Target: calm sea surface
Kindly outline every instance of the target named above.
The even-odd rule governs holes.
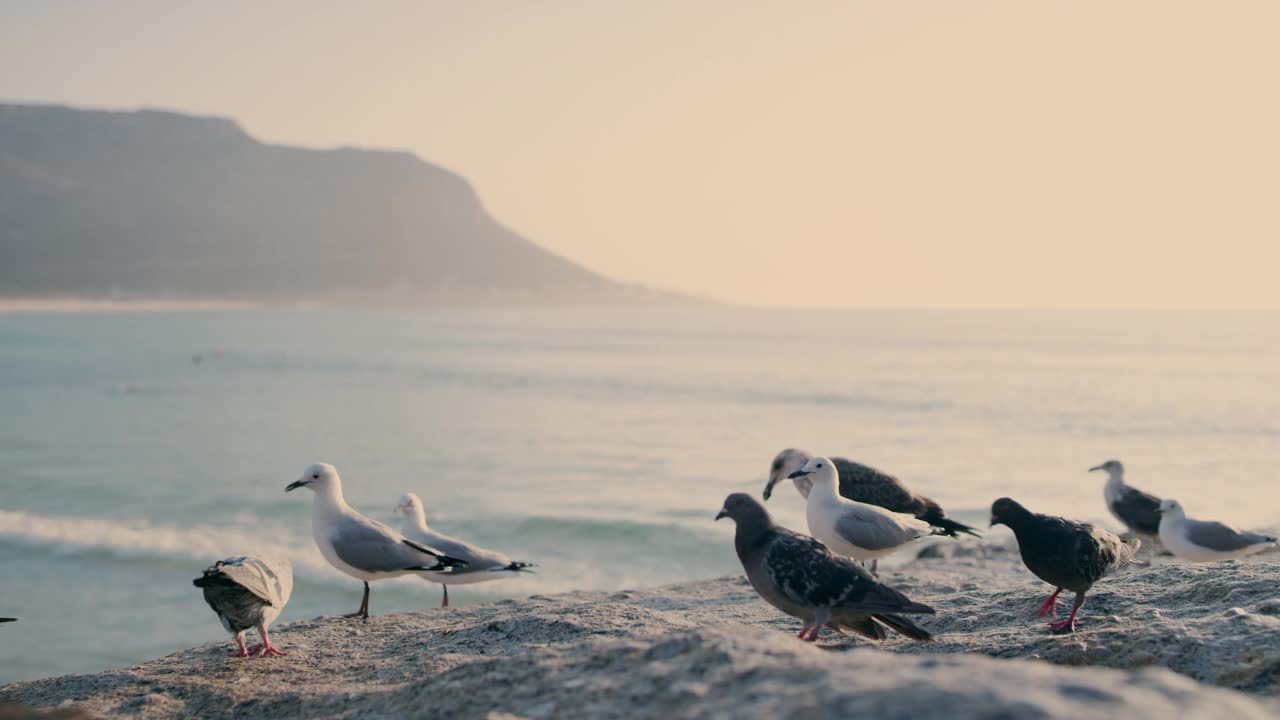
[[[454,604],[569,590],[637,587],[735,572],[729,525],[711,521],[727,492],[761,490],[771,456],[786,445],[849,456],[894,472],[968,522],[980,523],[991,500],[1007,493],[1035,509],[1109,522],[1100,496],[1104,478],[1084,470],[1113,456],[1125,460],[1132,483],[1182,500],[1191,513],[1269,527],[1280,521],[1280,315],[1263,313],[1125,313],[759,310],[734,308],[545,310],[273,311],[0,315],[0,614],[21,618],[0,628],[0,682],[135,663],[226,635],[190,581],[215,559],[254,550],[283,554],[295,563],[296,590],[280,621],[356,610],[361,585],[326,566],[310,540],[310,494],[282,492],[310,462],[337,464],[351,505],[388,523],[400,493],[418,492],[434,526],[540,564],[534,576],[454,589]],[[406,578],[373,586],[374,613],[436,607],[439,586]],[[787,487],[768,504],[787,525],[804,530],[800,497]]]

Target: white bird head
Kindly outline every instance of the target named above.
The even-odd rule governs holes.
[[[772,462],[768,481],[762,495],[765,500],[769,500],[777,483],[789,477],[796,471],[801,469],[810,458],[806,452],[792,448],[787,448],[778,453]],[[810,485],[807,481],[799,481],[795,484],[806,497]]]
[[[1178,501],[1173,499],[1163,499],[1160,503],[1156,511],[1161,514],[1178,514],[1182,513],[1182,507]]]
[[[1101,464],[1093,467],[1089,469],[1090,472],[1097,471],[1104,471],[1110,476],[1116,477],[1123,476],[1124,470],[1123,464],[1117,460],[1109,460]]]
[[[393,509],[397,513],[407,517],[420,516],[424,516],[424,507],[420,499],[416,494],[410,492],[402,495],[397,502]]]
[[[288,492],[301,487],[305,487],[315,492],[322,492],[341,488],[341,479],[335,467],[326,463],[318,463],[310,466],[306,469],[300,478],[286,486],[285,491]]]
[[[824,457],[816,457],[807,461],[803,467],[789,475],[789,479],[807,478],[815,485],[830,485],[834,488],[838,475],[835,467],[829,459]]]

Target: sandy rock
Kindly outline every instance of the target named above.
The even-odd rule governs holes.
[[[1076,635],[1053,636],[1033,611],[1049,589],[1025,571],[1008,549],[914,562],[882,578],[940,612],[920,622],[939,636],[935,643],[918,643],[895,637],[878,644],[828,633],[814,646],[793,639],[799,625],[760,601],[742,577],[728,577],[647,590],[543,596],[470,608],[376,616],[368,622],[328,617],[281,626],[274,634],[287,658],[228,659],[226,643],[197,648],[131,668],[20,683],[0,688],[0,700],[48,708],[72,701],[106,717],[457,717],[461,718],[658,717],[716,718],[866,716],[890,718],[1084,717],[1171,718],[1229,714],[1237,719],[1280,716],[1280,629],[1279,566],[1265,560],[1202,566],[1154,562],[1101,582],[1090,596]]]

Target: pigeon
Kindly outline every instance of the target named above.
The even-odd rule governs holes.
[[[1159,536],[1162,545],[1180,559],[1193,562],[1210,562],[1238,558],[1253,554],[1276,545],[1278,538],[1251,532],[1240,532],[1220,522],[1195,520],[1188,518],[1179,502],[1171,498],[1161,502],[1158,508],[1160,513]]]
[[[961,533],[981,537],[976,529],[948,518],[944,510],[932,499],[913,493],[897,478],[865,465],[835,456],[831,461],[835,465],[839,478],[839,494],[847,499],[881,507],[896,512],[909,514],[941,529],[946,536],[956,537]],[[788,448],[778,453],[771,466],[769,479],[763,492],[764,499],[769,501],[776,483],[791,476],[813,458],[805,451]],[[809,478],[803,476],[792,479],[801,495],[807,498],[812,483]]]
[[[286,493],[303,486],[315,492],[312,526],[314,539],[321,553],[330,564],[342,572],[364,583],[363,596],[360,609],[345,617],[358,617],[367,621],[370,590],[368,582],[411,574],[422,576],[446,576],[458,567],[466,567],[467,562],[406,538],[388,526],[370,519],[348,506],[343,497],[341,478],[333,465],[321,463],[308,467],[302,477],[287,486]]]
[[[744,492],[728,495],[715,520],[730,516],[736,523],[735,547],[750,584],[764,600],[783,612],[806,623],[798,637],[803,640],[815,641],[824,626],[842,633],[848,630],[872,639],[885,639],[887,628],[914,640],[929,641],[933,636],[900,614],[934,614],[934,608],[911,600],[903,594],[879,582],[852,560],[832,552],[818,540],[775,525],[763,505]]]
[[[291,594],[293,582],[291,566],[288,561],[247,556],[238,556],[219,561],[205,570],[201,577],[195,579],[192,584],[203,589],[204,599],[214,611],[226,630],[233,634],[239,649],[231,657],[241,657],[273,655],[282,656],[287,654],[272,645],[266,627],[276,619],[287,603]],[[246,650],[244,635],[247,630],[256,627],[262,640],[262,646]]]
[[[993,503],[991,511],[991,525],[1004,524],[1015,533],[1024,565],[1036,576],[1055,587],[1055,591],[1038,607],[1038,615],[1043,618],[1047,615],[1056,617],[1058,596],[1064,589],[1073,591],[1076,595],[1070,615],[1066,620],[1050,623],[1050,628],[1056,631],[1075,631],[1077,614],[1088,591],[1097,581],[1132,562],[1142,542],[1136,538],[1126,542],[1105,529],[1059,517],[1033,513],[1010,498],[1000,498]]]
[[[881,507],[849,500],[837,494],[837,471],[830,459],[819,457],[808,461],[804,467],[788,476],[792,480],[804,478],[811,482],[811,488],[807,497],[806,514],[810,533],[833,551],[860,561],[874,561],[891,554],[925,537],[946,532],[908,514],[892,512]]]
[[[1091,468],[1088,471],[1105,471],[1108,475],[1108,480],[1104,488],[1104,499],[1109,510],[1130,532],[1149,542],[1155,541],[1158,536],[1160,517],[1158,510],[1161,499],[1128,485],[1124,481],[1124,465],[1117,460],[1109,460],[1102,464]]]
[[[478,547],[432,530],[427,525],[422,501],[413,493],[405,493],[393,510],[402,515],[401,533],[409,540],[435,548],[451,556],[465,560],[468,565],[464,568],[456,568],[446,576],[423,576],[428,580],[440,582],[443,588],[443,597],[441,607],[449,607],[448,584],[470,584],[500,579],[524,572],[532,573],[533,563],[514,561],[502,553]]]

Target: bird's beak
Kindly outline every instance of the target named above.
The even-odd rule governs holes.
[[[1089,472],[1104,470],[1104,466],[1100,465],[1089,468]]]
[[[717,521],[723,518],[728,516],[727,510],[721,509],[715,517],[716,522]]]
[[[308,483],[308,481],[300,479],[293,482],[286,486],[285,492],[289,492],[295,489],[306,486]]]
[[[788,479],[794,479],[806,476],[812,474],[812,471],[799,470],[792,473],[788,476]]]
[[[768,501],[771,497],[773,489],[777,481],[771,478],[767,483],[763,491],[762,495],[764,500]]]

